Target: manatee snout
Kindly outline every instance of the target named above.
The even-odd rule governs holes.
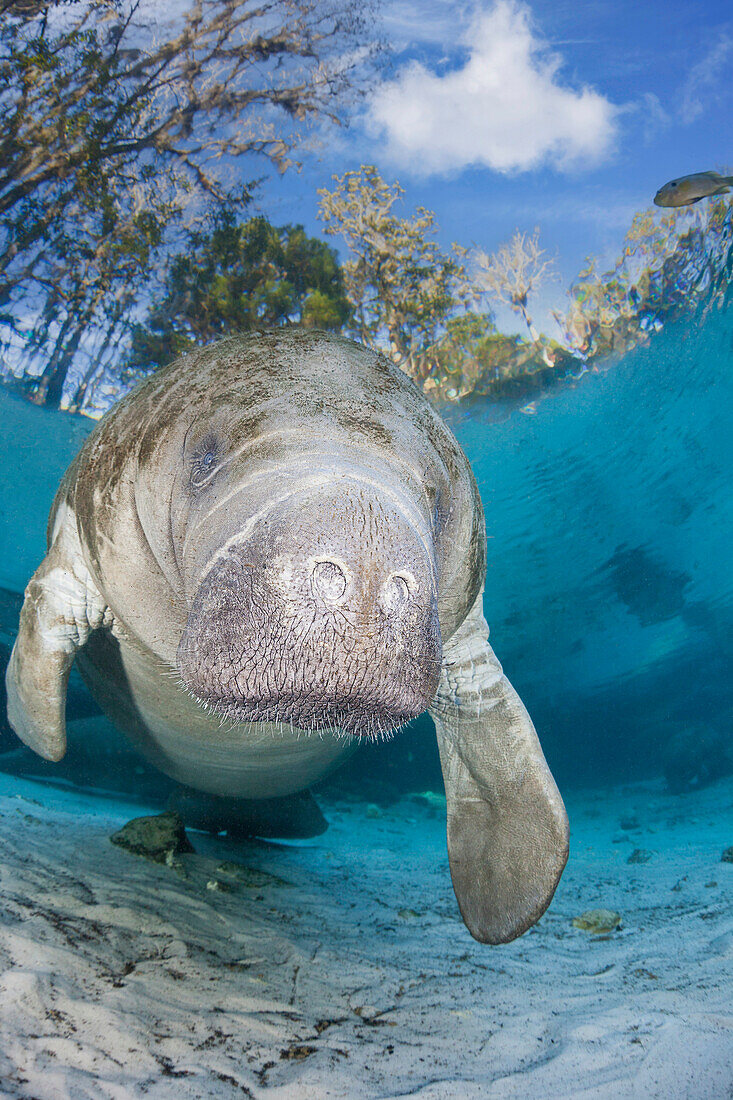
[[[424,541],[399,512],[376,501],[358,499],[358,508],[333,501],[291,507],[271,516],[243,541],[234,540],[213,559],[194,597],[178,651],[179,672],[186,687],[204,705],[237,721],[282,722],[307,731],[338,729],[355,736],[376,737],[395,729],[425,711],[436,693],[442,658],[434,563]]]

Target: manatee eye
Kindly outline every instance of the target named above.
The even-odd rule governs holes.
[[[189,482],[192,488],[201,488],[209,481],[214,472],[218,469],[223,450],[219,440],[215,435],[209,434],[196,447],[191,457]]]

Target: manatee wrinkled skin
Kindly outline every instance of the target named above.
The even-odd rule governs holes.
[[[157,767],[188,786],[227,798],[273,799],[303,791],[338,764],[360,739],[384,736],[427,709],[435,722],[446,789],[450,870],[461,913],[471,933],[482,942],[506,943],[535,923],[549,903],[567,858],[567,817],[530,719],[492,652],[482,610],[486,541],[482,504],[469,464],[453,435],[411,381],[382,355],[332,334],[285,329],[232,338],[182,359],[145,380],[102,419],[65,475],[50,513],[47,556],[27,586],[20,628],[7,673],[8,719],[23,742],[52,761],[65,754],[65,686],[74,659],[101,707]]]

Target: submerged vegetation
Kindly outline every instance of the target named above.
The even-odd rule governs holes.
[[[296,226],[273,226],[265,215],[250,216],[257,156],[285,172],[294,164],[311,122],[344,122],[355,96],[368,86],[381,50],[369,40],[367,7],[362,3],[297,0],[197,0],[162,24],[146,4],[93,0],[84,5],[27,2],[4,4],[0,35],[0,371],[36,402],[98,414],[140,377],[193,348],[235,331],[292,323],[341,331],[385,352],[438,403],[481,398],[532,397],[559,380],[576,377],[646,341],[670,318],[697,308],[703,294],[728,295],[730,283],[731,202],[722,196],[690,211],[643,211],[634,218],[614,267],[601,273],[592,257],[570,286],[566,311],[556,313],[557,337],[541,335],[530,313],[532,296],[555,271],[538,235],[518,230],[492,253],[454,243],[448,252],[439,247],[434,213],[424,208],[404,213],[405,191],[368,164],[346,172],[317,194],[324,234],[340,242],[342,253]],[[527,338],[497,332],[491,306],[504,303],[524,321]]]

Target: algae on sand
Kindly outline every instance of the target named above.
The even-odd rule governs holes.
[[[601,908],[586,911],[572,921],[573,927],[597,935],[609,933],[621,927],[621,914],[608,909]]]

